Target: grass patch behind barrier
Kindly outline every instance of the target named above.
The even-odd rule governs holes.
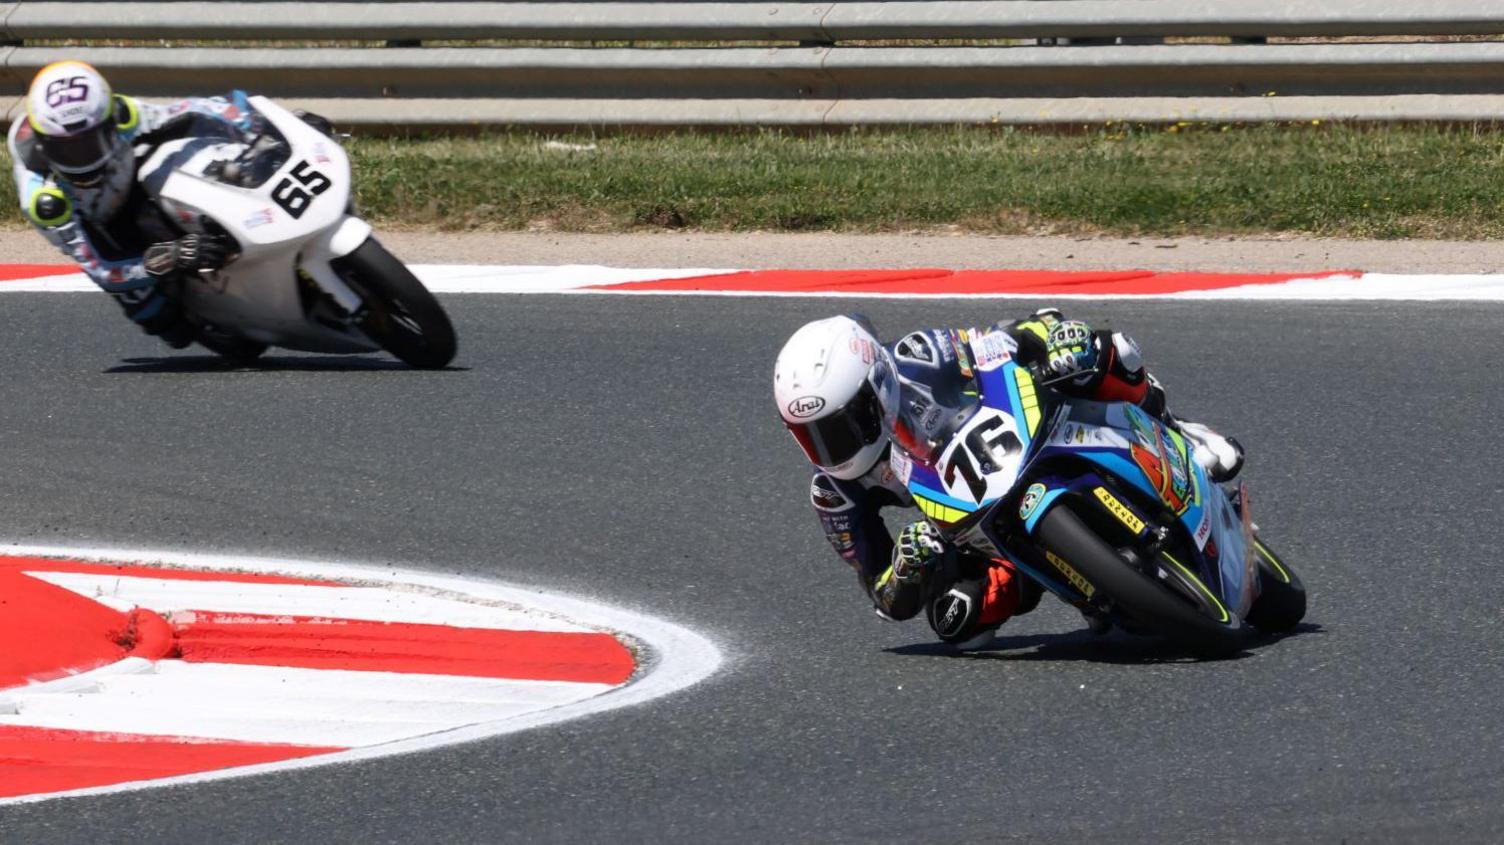
[[[545,229],[597,232],[663,229],[896,231],[941,228],[987,233],[1101,233],[1133,235],[1296,233],[1372,238],[1489,238],[1504,235],[1504,135],[1482,128],[1427,126],[1260,125],[1227,128],[1183,125],[1167,127],[1107,126],[1076,134],[987,127],[851,131],[805,134],[769,130],[547,137],[526,133],[418,140],[358,138],[349,144],[360,175],[358,203],[364,214],[384,224],[452,229]]]
[[[357,202],[362,214],[384,228],[413,228],[606,232],[668,229],[887,232],[931,229],[1006,234],[1208,235],[1286,233],[1369,238],[1491,238],[1504,236],[1504,135],[1485,127],[1300,125],[1181,126],[1107,126],[1071,133],[1001,127],[857,130],[808,134],[770,130],[550,136],[521,132],[462,137],[353,139],[348,143],[357,172]],[[13,186],[0,199],[15,208]]]

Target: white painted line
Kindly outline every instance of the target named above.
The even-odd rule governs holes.
[[[439,293],[529,294],[570,292],[590,286],[685,278],[743,272],[735,269],[702,268],[614,268],[595,265],[559,265],[555,266],[505,265],[410,265],[410,269],[431,292]],[[0,292],[99,292],[99,288],[80,271],[29,279],[0,281]]]
[[[1504,301],[1504,275],[1424,275],[1365,273],[1358,277],[1340,277],[1294,280],[1277,284],[1243,286],[1213,290],[1191,291],[1175,295],[1181,299],[1291,300],[1416,301]]]
[[[90,573],[29,571],[25,574],[64,588],[123,612],[139,607],[162,613],[196,610],[282,616],[306,616],[389,622],[438,624],[459,627],[574,632],[591,630],[554,615],[528,610],[525,606],[484,605],[416,592],[399,592],[377,587],[353,587],[201,581]]]
[[[521,588],[477,578],[440,575],[386,566],[129,549],[83,548],[13,544],[0,546],[2,554],[163,565],[215,571],[260,573],[389,585],[437,598],[477,601],[503,607],[526,607],[621,634],[640,644],[637,675],[624,685],[576,701],[561,693],[556,682],[514,682],[498,685],[492,700],[476,701],[473,687],[444,678],[451,713],[459,720],[417,736],[412,732],[432,727],[421,707],[409,709],[412,695],[425,700],[438,691],[420,684],[399,695],[386,695],[398,707],[397,720],[408,727],[402,738],[384,741],[384,729],[372,719],[349,730],[350,738],[373,743],[337,753],[140,782],[13,798],[0,798],[0,806],[67,796],[92,795],[285,771],[433,749],[441,746],[484,739],[650,701],[707,679],[722,663],[721,652],[708,639],[681,626],[642,614],[579,598]],[[8,702],[16,712],[6,719],[49,718],[45,714],[83,706],[93,716],[108,718],[108,708],[77,703],[90,696],[117,697],[139,695],[153,683],[177,683],[199,672],[214,672],[229,684],[265,690],[277,672],[296,671],[275,667],[270,673],[214,664],[191,666],[162,661],[155,664],[132,658],[101,670],[8,691],[0,700],[0,714]],[[544,684],[546,701],[538,708],[516,714],[509,706],[519,684]],[[358,697],[391,694],[391,681],[362,671],[363,682],[342,687]],[[328,705],[315,689],[304,696],[305,715]],[[236,730],[228,721],[218,727]]]
[[[107,676],[85,691],[59,692],[49,688],[27,688],[8,696],[17,712],[0,716],[0,726],[19,726],[110,733],[176,736],[288,745],[356,747],[386,743],[454,728],[510,719],[538,709],[565,706],[611,691],[610,684],[513,680],[400,673],[306,669],[289,667],[160,661],[155,671]]]
[[[438,293],[518,294],[566,294],[640,296],[711,296],[741,298],[796,298],[930,300],[1023,300],[1046,301],[1100,300],[1397,301],[1504,301],[1504,274],[1365,274],[1317,277],[1233,287],[1146,294],[1037,292],[1019,293],[882,293],[845,290],[780,291],[601,289],[593,286],[735,274],[749,271],[723,268],[614,268],[591,265],[534,266],[530,265],[415,265],[411,268],[431,291]],[[0,281],[0,292],[93,292],[99,290],[79,272],[28,280]]]
[[[686,278],[742,272],[738,270],[682,268],[678,269],[618,268],[590,265],[538,266],[473,265],[412,265],[411,269],[430,291],[437,293],[551,293],[568,292],[593,285],[604,285]]]
[[[100,288],[81,272],[76,272],[49,276],[18,280],[0,281],[0,292],[100,292]]]

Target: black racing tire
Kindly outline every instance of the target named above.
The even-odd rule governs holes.
[[[393,256],[375,238],[370,238],[353,252],[332,262],[336,270],[363,298],[367,309],[359,325],[363,332],[383,348],[404,362],[416,368],[437,369],[447,366],[455,356],[457,344],[454,329],[442,306],[402,262]]]
[[[1105,596],[1117,610],[1144,627],[1162,634],[1197,656],[1213,658],[1230,656],[1243,650],[1247,630],[1239,617],[1219,601],[1182,566],[1179,583],[1187,586],[1187,590],[1199,587],[1203,594],[1199,597],[1187,595],[1139,571],[1110,545],[1099,537],[1068,507],[1054,507],[1041,519],[1038,534],[1042,547],[1060,558],[1093,588],[1091,597],[1094,601]],[[1062,571],[1067,580],[1074,580]]]
[[[1298,575],[1260,539],[1256,537],[1254,551],[1258,556],[1258,570],[1260,578],[1260,593],[1247,614],[1247,622],[1262,632],[1274,634],[1288,632],[1302,621],[1307,611],[1307,597],[1305,588]]]
[[[239,336],[220,331],[212,327],[206,326],[199,330],[197,342],[209,350],[232,362],[239,363],[250,363],[267,351],[268,345]]]

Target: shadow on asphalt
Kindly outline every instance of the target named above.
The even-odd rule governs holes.
[[[1081,661],[1125,665],[1215,662],[1189,655],[1185,650],[1161,638],[1135,636],[1116,630],[1103,637],[1081,630],[1068,633],[1013,636],[1001,636],[982,649],[962,651],[940,642],[913,644],[886,649],[890,653],[902,656],[1014,661]],[[1221,660],[1238,660],[1254,656],[1257,650],[1289,637],[1325,632],[1317,623],[1301,623],[1288,633],[1262,636],[1250,642],[1251,650],[1245,650]]]
[[[439,370],[419,370],[399,361],[389,358],[355,355],[266,356],[249,362],[234,362],[216,355],[201,356],[178,356],[151,358],[127,358],[119,365],[103,370],[107,374],[241,372],[286,372],[290,371],[313,372],[325,371],[340,372],[372,372],[395,371],[424,372],[466,372],[468,367],[449,366]]]

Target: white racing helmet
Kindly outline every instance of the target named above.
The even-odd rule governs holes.
[[[60,180],[65,181],[91,216],[103,217],[117,209],[127,193],[135,170],[134,151],[122,132],[135,122],[137,115],[128,102],[114,96],[109,84],[94,67],[79,61],[57,61],[41,69],[31,83],[26,99],[27,119],[36,134],[43,158]]]
[[[795,332],[785,344],[775,363],[774,394],[782,419],[811,462],[838,479],[855,479],[869,471],[881,455],[896,416],[899,389],[894,363],[865,319],[842,316],[810,322]]]

